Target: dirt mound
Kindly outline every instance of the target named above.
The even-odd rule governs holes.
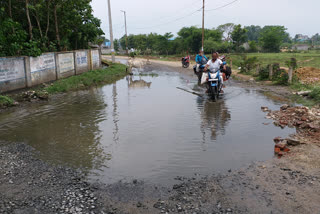
[[[304,67],[296,70],[295,73],[301,82],[304,83],[309,84],[320,83],[320,69],[315,68],[311,67]]]
[[[308,107],[298,106],[292,107],[286,104],[281,106],[280,110],[276,111],[272,111],[267,107],[261,107],[262,112],[268,112],[266,118],[274,120],[274,124],[279,127],[284,128],[287,126],[292,128],[295,127],[297,131],[297,134],[292,135],[288,138],[284,139],[280,137],[276,137],[274,140],[275,144],[275,152],[280,158],[285,153],[289,152],[290,150],[287,146],[297,146],[301,144],[307,144],[313,143],[319,146],[320,142],[320,108],[315,108],[309,109]]]

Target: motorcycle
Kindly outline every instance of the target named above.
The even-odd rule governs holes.
[[[221,71],[219,69],[216,73],[212,73],[208,72],[207,83],[208,89],[208,93],[212,100],[215,101],[218,99],[221,91],[222,86],[221,82],[221,78],[222,78],[220,75]]]
[[[203,60],[201,63],[201,64],[196,65],[193,67],[194,73],[198,78],[199,83],[200,83],[202,76],[202,75],[204,71],[205,65],[208,61],[209,59],[209,57],[207,61],[204,57]]]
[[[181,61],[182,61],[182,67],[184,68],[188,68],[190,64],[190,56],[186,56],[188,57],[183,57]]]

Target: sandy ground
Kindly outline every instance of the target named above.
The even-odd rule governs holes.
[[[319,157],[320,149],[318,139],[313,139],[308,143],[299,145],[294,147],[290,146],[291,151],[279,159],[276,157],[268,161],[254,163],[245,168],[229,172],[225,174],[213,174],[203,177],[197,175],[187,178],[177,176],[177,184],[170,187],[151,185],[135,180],[129,183],[120,182],[110,185],[106,185],[99,183],[90,183],[78,171],[61,166],[51,165],[36,158],[33,149],[23,144],[12,144],[8,145],[4,142],[0,143],[0,213],[153,213],[260,213],[320,213],[320,161]],[[177,71],[188,72],[192,75],[192,69],[182,69],[179,62],[152,61],[153,66],[167,66],[176,67]],[[270,86],[261,86],[249,83],[239,83],[246,87],[258,87],[262,90],[271,91]],[[287,92],[283,88],[283,92],[279,92],[278,97]]]

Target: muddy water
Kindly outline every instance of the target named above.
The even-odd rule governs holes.
[[[272,122],[264,118],[265,114],[260,109],[261,105],[276,109],[282,104],[270,100],[254,89],[246,89],[229,82],[224,95],[218,102],[212,102],[206,97],[200,97],[175,88],[178,86],[204,94],[204,89],[197,86],[194,77],[177,73],[161,71],[157,77],[145,76],[141,77],[137,76],[125,78],[111,85],[80,92],[71,93],[53,99],[47,103],[41,104],[35,104],[23,110],[0,114],[0,139],[7,142],[24,142],[32,146],[38,151],[41,158],[55,163],[66,164],[84,171],[91,178],[110,183],[123,179],[128,180],[135,178],[156,183],[166,184],[171,183],[176,176],[191,176],[195,173],[206,175],[216,172],[239,168],[253,161],[269,159],[273,157],[273,138],[277,136],[286,136],[295,130],[283,129],[271,125],[262,124]]]

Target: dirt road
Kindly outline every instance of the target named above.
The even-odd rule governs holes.
[[[49,164],[37,158],[33,149],[22,143],[12,144],[0,143],[0,213],[320,213],[320,177],[319,140],[313,138],[312,143],[301,144],[294,147],[288,147],[292,150],[280,159],[276,157],[266,162],[258,162],[241,169],[222,174],[213,174],[209,171],[207,176],[195,175],[187,178],[181,177],[176,178],[177,184],[167,187],[147,184],[138,180],[134,180],[130,183],[118,182],[111,185],[107,185],[100,183],[91,183],[77,170],[62,166]],[[151,67],[164,65],[176,67],[178,72],[181,72],[179,62],[172,62],[152,61]],[[312,141],[305,136],[306,142]],[[192,70],[182,72],[189,72],[192,76]],[[245,83],[242,87],[248,87]]]

